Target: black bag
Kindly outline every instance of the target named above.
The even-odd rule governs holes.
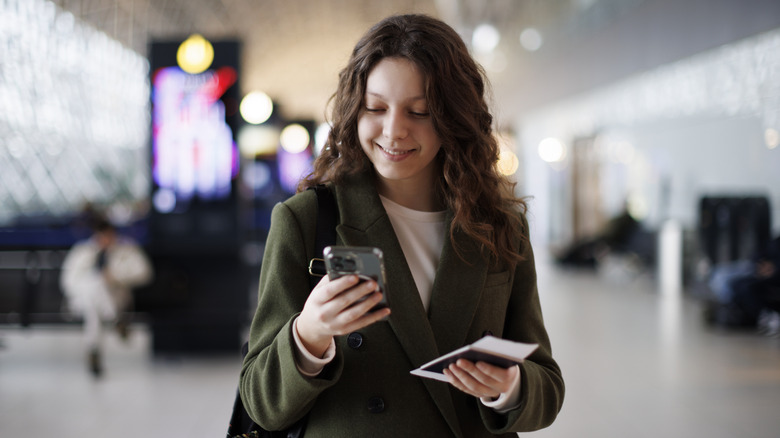
[[[232,413],[227,433],[227,438],[302,438],[306,425],[306,416],[284,431],[267,431],[263,429],[250,418],[237,391]],[[317,226],[315,242],[315,254],[321,255],[324,248],[329,245],[336,244],[336,233],[335,228],[338,221],[338,213],[336,203],[330,190],[325,185],[319,185],[314,188],[318,201],[318,209]],[[310,287],[313,289],[319,281],[319,276],[325,275],[324,262],[320,258],[315,258],[310,261],[309,268]],[[242,346],[242,358],[248,353],[248,342]]]

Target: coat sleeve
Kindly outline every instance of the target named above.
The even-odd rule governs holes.
[[[278,430],[286,428],[305,415],[314,403],[318,395],[337,381],[343,366],[341,356],[338,351],[333,362],[316,378],[310,378],[301,374],[295,364],[292,322],[300,312],[309,294],[308,263],[313,254],[316,213],[316,200],[311,192],[304,192],[274,207],[260,274],[257,309],[250,329],[249,350],[242,367],[239,390],[246,409],[255,422],[268,430]]]
[[[541,429],[550,425],[558,415],[563,403],[565,388],[561,370],[552,355],[551,344],[544,324],[537,286],[534,258],[530,243],[526,243],[523,251],[525,259],[516,266],[511,295],[506,317],[503,337],[523,342],[540,344],[538,349],[521,364],[521,390],[519,407],[503,414],[499,414],[487,407],[480,405],[480,410],[483,420],[492,433],[523,432]],[[529,228],[524,218],[523,223],[524,230]]]

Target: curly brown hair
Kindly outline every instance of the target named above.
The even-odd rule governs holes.
[[[495,261],[512,264],[524,258],[517,248],[518,238],[527,241],[527,235],[521,232],[522,223],[518,212],[526,213],[526,202],[514,195],[514,184],[498,171],[499,146],[492,129],[493,118],[485,98],[487,83],[483,69],[472,59],[464,42],[450,26],[439,20],[425,15],[411,14],[391,16],[374,25],[357,43],[346,67],[340,72],[337,91],[331,98],[331,130],[322,152],[315,161],[313,171],[298,186],[299,191],[318,184],[330,182],[339,183],[348,175],[373,169],[371,163],[361,148],[358,136],[357,124],[364,107],[365,92],[368,75],[381,59],[389,57],[404,58],[414,63],[423,75],[425,94],[434,128],[443,143],[437,157],[442,173],[436,188],[437,194],[453,215],[450,238],[456,250],[461,255],[454,233],[461,231],[477,241]]]

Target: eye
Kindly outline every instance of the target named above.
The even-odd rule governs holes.
[[[410,114],[415,117],[424,118],[429,116],[431,114],[428,112],[423,112],[411,111]]]
[[[378,113],[384,111],[384,109],[382,108],[376,108],[366,107],[365,110],[369,113]]]

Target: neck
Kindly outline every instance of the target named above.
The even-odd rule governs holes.
[[[387,180],[377,176],[377,191],[386,198],[400,205],[414,210],[430,212],[443,210],[444,207],[440,199],[436,196],[433,181],[422,183],[420,181],[394,180]]]

